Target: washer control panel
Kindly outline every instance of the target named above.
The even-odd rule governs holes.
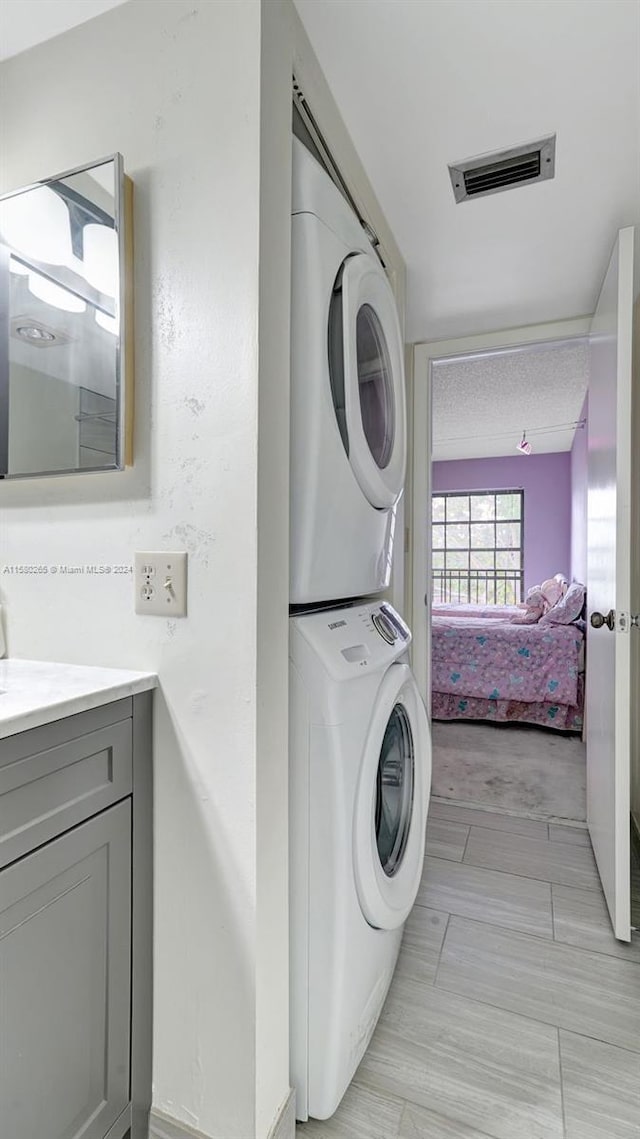
[[[337,679],[344,679],[386,666],[404,655],[411,641],[411,631],[389,602],[372,601],[332,610],[321,610],[293,616],[291,620],[292,635],[291,644],[292,660],[297,656],[298,635],[306,642],[323,662],[327,671]]]
[[[382,610],[372,613],[372,622],[379,635],[390,645],[395,643],[399,635],[397,630]]]
[[[383,602],[380,607],[380,611],[395,630],[398,636],[403,642],[408,643],[411,639],[411,634],[409,628],[404,621],[390,604]]]

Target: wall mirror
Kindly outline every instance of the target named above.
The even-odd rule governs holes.
[[[131,343],[131,182],[124,175],[121,155],[114,156],[0,197],[0,479],[121,469],[132,461],[131,444],[133,381]]]

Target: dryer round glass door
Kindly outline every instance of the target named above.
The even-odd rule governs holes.
[[[356,319],[356,346],[358,390],[363,431],[371,453],[378,467],[383,471],[391,459],[395,430],[395,417],[393,397],[393,378],[387,345],[380,319],[371,304],[365,303],[359,308]]]
[[[395,504],[403,490],[406,464],[406,418],[403,348],[394,295],[383,270],[373,256],[362,253],[351,256],[344,263],[337,279],[329,312],[329,367],[333,402],[339,429],[354,475],[365,497],[375,508],[388,509]]]
[[[366,920],[375,928],[390,929],[403,925],[413,905],[421,878],[424,856],[426,821],[431,778],[431,746],[426,711],[409,666],[403,663],[393,663],[385,674],[376,698],[359,774],[355,806],[353,850],[355,878],[359,901]]]

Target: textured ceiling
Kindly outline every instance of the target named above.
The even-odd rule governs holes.
[[[0,59],[6,59],[60,34],[75,26],[84,22],[125,1],[123,0],[0,0]]]
[[[323,71],[408,266],[408,338],[413,341],[449,338],[592,313],[618,228],[640,222],[640,7],[635,0],[295,0]],[[556,179],[455,205],[446,164],[531,140],[557,131]]]
[[[563,430],[548,429],[574,423],[579,418],[588,383],[588,348],[584,341],[572,344],[542,346],[438,363],[433,366],[432,411],[434,460],[442,460],[513,455],[524,429],[532,445],[532,453],[546,453],[570,450],[576,430],[571,425]]]

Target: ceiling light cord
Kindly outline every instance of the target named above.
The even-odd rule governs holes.
[[[530,437],[551,432],[562,431],[566,431],[572,428],[579,429],[583,429],[586,425],[586,419],[584,418],[577,421],[529,429],[527,433]],[[476,433],[472,435],[449,437],[439,439],[435,441],[438,445],[477,439],[479,435]],[[489,439],[499,439],[512,437],[513,431],[491,434],[484,434],[482,438]]]

